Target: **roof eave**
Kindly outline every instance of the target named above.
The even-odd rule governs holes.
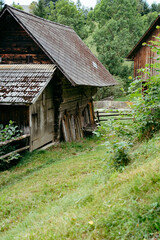
[[[33,103],[23,102],[25,103],[18,102],[14,103],[16,102],[0,102],[0,107],[1,105],[5,105],[10,106],[8,105],[17,106],[29,106]]]
[[[126,58],[130,60],[134,60],[134,56],[135,54],[141,46],[140,44],[142,44],[147,38],[154,29],[153,29],[157,22],[160,18],[160,15],[158,15],[158,16],[155,20],[143,35],[137,43],[132,49],[126,57]]]

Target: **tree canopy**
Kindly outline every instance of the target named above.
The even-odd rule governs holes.
[[[36,5],[35,2],[33,7],[32,5],[33,13],[36,15],[50,20],[56,22],[72,27],[78,34],[82,39],[86,37],[87,37],[88,33],[87,34],[87,29],[85,29],[86,21],[85,15],[83,11],[80,6],[81,6],[80,0],[77,4],[77,6],[72,2],[68,0],[49,1],[45,0],[39,0],[39,1]]]
[[[15,9],[16,8],[20,10],[24,10],[22,6],[18,4],[15,4],[14,1],[12,5]]]
[[[94,40],[97,47],[97,50],[99,54],[99,58],[112,74],[121,75],[122,70],[124,70],[123,63],[125,57],[129,51],[138,40],[144,31],[141,14],[137,10],[138,5],[136,0],[125,0],[121,1],[117,0],[101,0],[100,4],[97,4],[94,10],[94,14],[96,22],[98,22],[98,27],[94,34]]]
[[[1,11],[4,5],[4,1],[2,0],[0,0],[0,11]]]

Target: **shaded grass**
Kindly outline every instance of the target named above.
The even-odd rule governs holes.
[[[60,239],[145,239],[150,239],[155,236],[160,229],[160,166],[159,157],[160,151],[159,134],[151,140],[138,145],[132,149],[132,162],[122,173],[109,168],[105,146],[91,139],[80,143],[63,144],[60,146],[52,148],[48,151],[35,152],[31,154],[27,154],[17,167],[1,173],[0,178],[1,187],[0,194],[0,228],[1,230],[0,239]]]

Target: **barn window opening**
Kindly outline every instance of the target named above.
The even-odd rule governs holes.
[[[97,64],[93,61],[92,63],[94,68],[98,69],[96,68],[98,68]]]

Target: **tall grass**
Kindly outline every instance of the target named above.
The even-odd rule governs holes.
[[[0,173],[0,231],[0,239],[5,240],[10,240],[33,239],[37,240],[66,239],[105,239],[110,240],[121,239],[151,239],[159,236],[160,226],[160,142],[160,135],[157,134],[152,140],[137,145],[131,150],[132,158],[132,162],[121,172],[111,169],[108,164],[108,154],[106,154],[106,147],[100,141],[98,144],[96,139],[92,139],[79,143],[68,143],[52,148],[47,151],[36,151],[25,156],[18,166],[6,171]]]

